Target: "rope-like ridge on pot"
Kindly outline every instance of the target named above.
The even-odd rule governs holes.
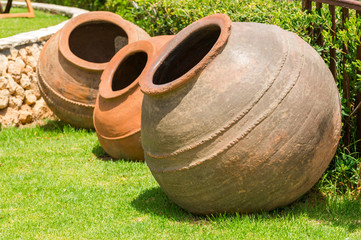
[[[210,141],[221,134],[225,132],[242,119],[262,98],[266,94],[278,77],[281,72],[288,57],[289,49],[286,49],[283,53],[282,57],[280,61],[279,67],[276,72],[274,77],[269,80],[265,85],[263,89],[261,89],[256,95],[255,99],[239,114],[235,118],[229,122],[224,126],[212,134],[208,137],[191,145],[176,150],[171,153],[163,154],[153,154],[143,146],[144,152],[148,155],[153,158],[167,158],[172,157],[184,152],[194,149],[207,142]],[[282,42],[285,42],[284,37]]]
[[[95,105],[93,104],[89,104],[81,103],[74,101],[73,101],[62,96],[53,89],[47,82],[43,80],[42,74],[40,73],[40,69],[38,69],[38,77],[39,75],[38,81],[39,83],[44,85],[43,89],[47,89],[58,98],[62,101],[65,101],[67,103],[83,107],[90,108],[94,108]]]
[[[304,59],[304,44],[300,44],[302,45],[302,56],[299,58],[302,59],[302,64],[295,64],[299,66],[296,77],[291,81],[290,81],[288,85],[285,89],[276,100],[270,105],[271,107],[258,118],[244,131],[237,137],[220,150],[213,154],[204,158],[200,159],[195,162],[191,163],[187,166],[182,167],[178,168],[170,168],[162,170],[157,169],[152,167],[147,163],[148,167],[155,172],[175,172],[190,169],[199,165],[216,157],[223,152],[227,150],[233,146],[246,136],[264,120],[273,113],[275,109],[279,106],[296,84],[300,76],[305,63]],[[289,49],[289,40],[287,42],[288,47]]]
[[[42,84],[39,84],[39,88],[40,88],[43,94],[42,96],[46,102],[49,102],[55,106],[56,105],[58,110],[60,107],[61,111],[66,112],[70,114],[76,115],[81,117],[84,118],[92,119],[92,117],[90,117],[87,115],[76,112],[77,113],[68,110],[59,105],[55,104],[57,103],[55,102],[45,93],[44,88],[40,85]]]

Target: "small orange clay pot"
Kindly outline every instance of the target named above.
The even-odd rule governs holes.
[[[51,37],[45,45],[40,56],[37,69],[39,82],[38,83],[42,96],[52,111],[62,120],[76,127],[93,128],[93,123],[92,119],[94,107],[101,75],[106,65],[118,50],[130,43],[149,38],[148,34],[140,28],[133,24],[123,19],[118,15],[113,13],[100,11],[82,14],[70,20],[64,27]]]
[[[145,40],[136,42],[128,45],[119,51],[111,60],[105,69],[101,77],[101,82],[99,86],[99,93],[96,101],[93,120],[99,141],[104,150],[112,157],[116,159],[123,158],[135,160],[144,160],[144,153],[141,144],[140,134],[141,120],[141,107],[144,94],[140,91],[139,80],[143,77],[142,73],[148,62],[156,56],[163,45],[169,41],[173,36],[160,36]]]

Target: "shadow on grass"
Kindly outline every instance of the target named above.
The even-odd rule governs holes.
[[[69,125],[59,120],[49,120],[45,122],[46,123],[39,126],[39,127],[45,131],[52,132],[59,132],[57,133],[63,132],[65,127],[69,127]]]
[[[47,132],[61,133],[69,131],[74,131],[72,130],[81,131],[94,132],[94,130],[92,129],[88,129],[80,128],[72,126],[71,125],[60,120],[47,120],[42,124],[38,125],[41,129]]]
[[[313,208],[306,208],[306,214],[320,224],[329,224],[347,229],[350,232],[361,229],[361,201],[360,197],[354,198],[356,197],[340,196],[328,196],[325,202],[318,201]]]
[[[112,158],[112,157],[107,154],[101,146],[99,142],[100,141],[96,141],[96,142],[92,150],[92,153],[99,159],[105,161],[117,161]]]
[[[147,213],[151,213],[156,215],[163,216],[179,221],[199,219],[197,220],[208,220],[217,221],[218,218],[231,218],[237,215],[236,213],[225,213],[209,215],[208,216],[202,215],[195,215],[188,212],[184,210],[177,205],[169,199],[159,186],[144,191],[135,199],[132,202],[132,206],[136,209],[141,212]],[[242,216],[246,216],[250,217],[254,219],[273,218],[278,218],[287,215],[291,210],[290,206],[281,207],[269,212],[264,212],[249,214],[239,214]]]
[[[141,160],[123,158],[117,159],[119,158],[113,158],[107,153],[105,151],[100,144],[99,141],[97,141],[94,146],[92,150],[92,153],[99,159],[105,161],[112,161],[116,162],[117,161],[134,162],[145,162]]]
[[[187,212],[181,208],[171,201],[169,199],[160,187],[153,187],[155,188],[148,189],[144,191],[135,199],[131,203],[136,210],[141,212],[154,214],[160,216],[164,216],[171,219],[178,221],[182,221],[193,220],[199,218],[199,217],[191,214]]]
[[[251,218],[256,220],[285,218],[290,219],[302,215],[307,215],[310,219],[314,220],[316,224],[328,225],[329,224],[344,228],[351,232],[361,228],[361,199],[346,199],[341,196],[337,198],[332,196],[328,197],[316,190],[311,190],[293,203],[287,206],[277,208],[269,212],[264,212],[249,214],[238,214],[230,213],[207,216],[199,216],[189,213],[178,206],[169,199],[160,187],[155,187],[144,191],[135,199],[131,203],[134,208],[140,212],[149,213],[164,217],[181,222],[192,222],[200,220],[205,221],[214,221],[227,219],[231,221],[238,215],[242,218],[246,217]]]

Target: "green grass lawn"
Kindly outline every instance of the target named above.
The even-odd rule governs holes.
[[[0,19],[0,38],[8,37],[19,33],[31,31],[55,25],[70,18],[60,15],[55,15],[50,13],[34,10],[35,14],[35,18],[10,18]],[[23,8],[11,8],[11,13],[27,12],[27,9]]]
[[[9,128],[0,130],[0,239],[361,239],[361,209],[360,200],[345,196],[336,196],[326,195],[315,189],[290,206],[277,209],[271,212],[245,215],[234,214],[203,217],[191,215],[170,201],[160,188],[143,162],[112,161],[100,147],[95,132],[75,129],[56,121],[48,121],[46,125],[21,129]]]

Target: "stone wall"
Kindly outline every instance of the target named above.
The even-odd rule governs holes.
[[[0,122],[3,127],[12,126],[17,126],[26,124],[53,116],[53,114],[41,97],[37,82],[36,67],[40,52],[43,46],[44,42],[40,42],[18,48],[9,49],[8,54],[0,54]]]

